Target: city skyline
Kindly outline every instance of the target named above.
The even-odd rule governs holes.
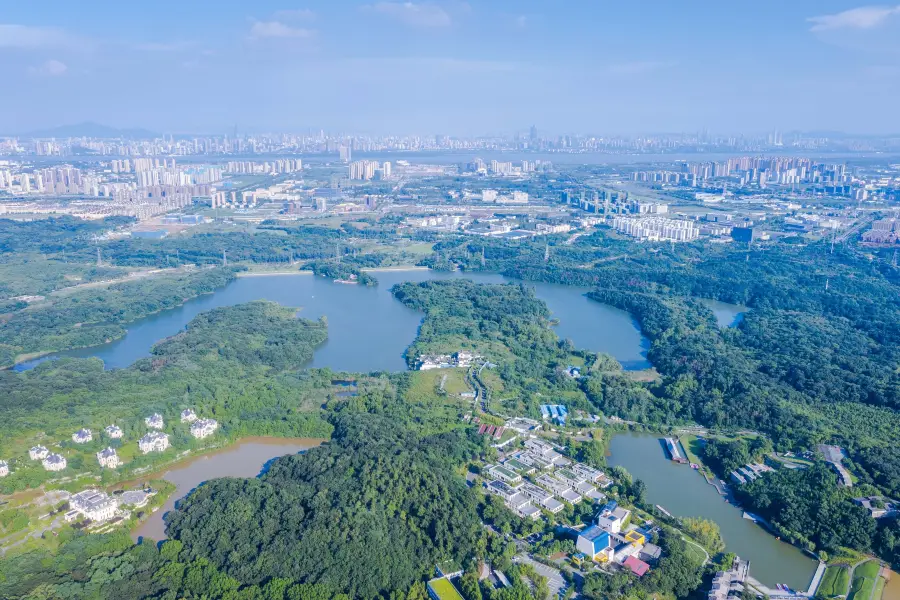
[[[300,2],[261,0],[248,9],[245,4],[226,0],[211,7],[161,0],[152,11],[101,1],[88,8],[57,0],[39,0],[26,6],[8,6],[0,17],[0,60],[12,91],[0,98],[0,132],[13,134],[90,121],[121,128],[144,128],[163,133],[205,133],[325,130],[367,133],[441,133],[470,136],[525,131],[531,122],[552,133],[594,132],[612,135],[683,131],[840,131],[856,134],[888,134],[900,130],[900,118],[890,103],[900,90],[900,6],[841,1],[761,2],[753,15],[705,1],[685,6],[653,1],[631,6],[572,1],[560,7],[541,2]]]

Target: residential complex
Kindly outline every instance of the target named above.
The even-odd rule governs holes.
[[[154,429],[160,430],[164,428],[164,422],[163,418],[160,414],[156,413],[144,419],[147,427]]]
[[[191,409],[186,409],[181,412],[180,417],[181,423],[191,423],[197,420],[197,416],[195,412]]]
[[[5,461],[0,460],[0,477],[4,477],[8,475],[9,475],[10,472],[9,467],[7,462]]]
[[[605,500],[605,495],[598,491],[594,484],[607,487],[611,482],[601,471],[566,458],[547,442],[537,438],[529,438],[524,441],[525,450],[508,454],[500,464],[486,467],[484,472],[490,479],[485,486],[486,491],[503,499],[508,508],[523,518],[537,519],[543,509],[552,514],[560,512],[564,507],[564,503],[576,504],[584,500],[592,502]]]

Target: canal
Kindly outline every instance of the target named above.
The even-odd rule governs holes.
[[[235,444],[215,452],[187,459],[177,464],[161,474],[149,475],[133,482],[137,483],[153,479],[163,479],[175,484],[176,488],[165,504],[132,532],[132,536],[135,541],[145,538],[160,541],[166,538],[164,518],[165,514],[174,508],[176,503],[205,482],[219,477],[254,477],[260,475],[268,462],[277,457],[304,452],[323,443],[322,439],[253,437],[246,438]]]
[[[687,465],[677,464],[667,458],[658,436],[647,434],[619,434],[610,441],[609,466],[622,466],[635,478],[645,481],[647,500],[652,504],[658,504],[677,517],[701,517],[717,522],[728,550],[749,561],[751,574],[765,585],[774,588],[777,583],[785,584],[794,589],[806,590],[817,566],[817,562],[792,545],[779,541],[760,526],[742,517],[743,511],[728,503],[702,476]]]
[[[299,274],[241,277],[216,292],[190,300],[180,307],[152,315],[129,324],[124,338],[100,346],[63,352],[20,364],[14,368],[18,371],[27,370],[46,360],[59,357],[98,357],[109,368],[127,367],[139,359],[148,356],[153,345],[162,339],[180,332],[199,313],[216,308],[262,299],[300,308],[300,317],[316,319],[323,315],[328,318],[328,340],[316,350],[309,367],[325,367],[347,372],[400,371],[407,369],[402,354],[415,337],[423,314],[401,304],[389,293],[392,286],[400,282],[466,278],[482,283],[519,282],[496,274],[452,273],[419,269],[376,272],[380,284],[375,287],[336,284],[325,278]],[[587,289],[553,284],[528,282],[539,298],[546,302],[558,324],[554,328],[560,338],[572,340],[576,347],[612,355],[627,369],[638,370],[651,367],[646,357],[650,342],[642,335],[635,320],[626,312],[591,300],[584,295]]]

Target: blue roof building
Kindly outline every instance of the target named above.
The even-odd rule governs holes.
[[[598,525],[593,525],[579,533],[576,543],[576,549],[592,560],[600,562],[605,562],[611,560],[614,554],[614,541],[610,533],[602,529]]]

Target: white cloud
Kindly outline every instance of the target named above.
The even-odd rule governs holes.
[[[77,39],[66,32],[62,29],[54,27],[41,27],[12,24],[0,24],[0,48],[13,48],[32,49],[69,46],[76,44]]]
[[[427,28],[436,27],[445,27],[453,24],[450,14],[438,5],[431,3],[397,2],[389,2],[385,1],[365,6],[365,9],[396,19],[410,26]]]
[[[57,77],[65,74],[69,70],[66,64],[57,60],[51,59],[37,66],[29,67],[28,71],[30,75],[36,76]]]
[[[275,12],[274,15],[277,18],[281,18],[291,20],[314,20],[316,16],[315,12],[309,9],[283,9]]]
[[[286,39],[304,39],[312,37],[314,33],[312,30],[290,26],[279,21],[255,21],[251,27],[249,37],[252,39],[277,38]]]
[[[810,31],[817,32],[845,29],[872,29],[882,24],[891,17],[895,15],[900,15],[900,5],[895,6],[864,6],[829,15],[814,16],[807,19],[811,24]]]

